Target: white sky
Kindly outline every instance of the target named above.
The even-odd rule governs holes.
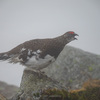
[[[75,31],[78,35],[79,33],[78,41],[74,41],[69,44],[70,45],[76,47],[77,47],[86,51],[92,52],[100,55],[100,0],[0,0],[0,52],[4,52],[9,50],[21,43],[27,40],[38,38],[47,38],[55,37],[64,33],[67,31]],[[11,84],[14,84],[19,85],[21,78],[23,67],[22,66],[16,65],[8,64],[4,62],[0,62],[0,80],[2,80],[6,81]]]

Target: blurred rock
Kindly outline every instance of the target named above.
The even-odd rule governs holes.
[[[0,100],[7,100],[4,96],[0,94]]]
[[[8,99],[9,99],[13,96],[15,95],[18,90],[18,87],[13,85],[8,85],[7,83],[3,82],[0,81],[0,94],[2,94],[4,96]],[[1,98],[0,100],[2,100]],[[6,100],[5,98],[4,100]],[[0,97],[1,97],[1,96],[0,95]]]

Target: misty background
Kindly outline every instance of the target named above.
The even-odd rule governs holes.
[[[89,52],[95,53],[100,55],[100,0],[0,0],[0,52],[5,52],[26,41],[29,40],[37,38],[50,38],[58,36],[68,31],[73,31],[79,34],[78,41],[74,41],[68,44],[69,45],[82,49]],[[10,84],[13,84],[19,86],[23,72],[24,67],[18,64],[14,65],[6,62],[0,62],[0,80],[4,81]]]

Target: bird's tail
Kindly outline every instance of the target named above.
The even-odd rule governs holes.
[[[0,53],[0,60],[6,60],[10,58],[7,54],[6,52],[4,53]]]

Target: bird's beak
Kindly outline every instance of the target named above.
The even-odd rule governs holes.
[[[74,35],[74,40],[78,40],[75,36],[79,36],[79,35],[75,33]]]
[[[79,36],[79,35],[75,33],[75,36]]]

